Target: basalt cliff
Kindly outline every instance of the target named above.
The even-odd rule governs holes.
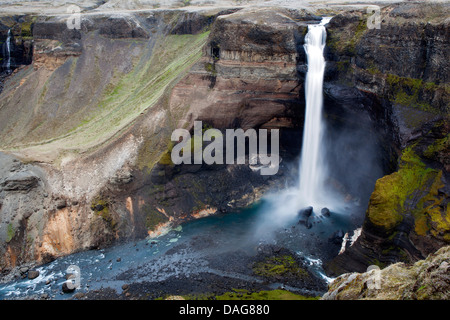
[[[218,212],[230,212],[256,202],[267,191],[282,188],[295,180],[296,161],[299,157],[305,104],[304,87],[307,63],[303,46],[308,24],[318,23],[323,15],[333,16],[327,28],[324,106],[330,132],[338,132],[344,126],[359,138],[346,148],[331,148],[328,155],[338,163],[329,180],[350,201],[360,201],[364,206],[355,219],[361,221],[362,231],[358,239],[325,265],[328,275],[335,276],[348,272],[364,272],[370,264],[384,267],[397,262],[409,264],[425,258],[450,242],[449,190],[449,47],[449,5],[444,3],[399,3],[381,7],[379,28],[367,28],[371,14],[364,8],[338,6],[331,8],[235,7],[191,10],[177,9],[157,9],[114,14],[98,13],[94,10],[82,15],[80,28],[68,29],[65,15],[17,15],[0,17],[0,44],[4,49],[9,29],[12,35],[14,65],[1,79],[0,112],[0,272],[7,273],[18,266],[29,263],[39,264],[78,251],[107,246],[120,241],[143,238],[186,221]],[[171,133],[178,128],[192,130],[194,120],[201,120],[205,128],[279,129],[281,163],[277,175],[263,177],[255,166],[247,165],[174,165],[171,160]],[[344,152],[356,161],[362,161],[366,144],[377,146],[377,170],[354,170],[351,180],[347,174],[353,162],[339,163],[339,155]],[[347,278],[330,287],[332,293]],[[2,62],[7,56],[2,49]]]

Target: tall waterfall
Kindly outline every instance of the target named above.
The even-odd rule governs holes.
[[[326,41],[326,32],[325,25],[329,22],[331,18],[323,18],[319,25],[308,25],[308,33],[306,34],[304,47],[307,57],[308,68],[306,77],[305,88],[306,110],[303,137],[302,151],[300,162],[299,181],[300,202],[313,206],[320,206],[323,204],[319,196],[324,193],[324,181],[326,174],[326,168],[324,160],[323,143],[324,129],[324,123],[322,118],[323,96],[323,81],[325,66],[325,60],[323,54]]]
[[[5,69],[9,71],[10,70],[11,62],[11,31],[9,28],[6,43],[6,53],[5,51],[6,56]]]

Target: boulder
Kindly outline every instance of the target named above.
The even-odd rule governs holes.
[[[33,279],[37,278],[40,274],[39,271],[35,270],[29,270],[28,273],[28,279],[32,280]]]
[[[303,209],[298,212],[302,217],[308,218],[312,215],[313,211],[313,207],[309,206],[310,207],[307,207]]]
[[[56,203],[56,208],[59,210],[65,208],[67,205],[66,201],[63,199],[59,200]]]
[[[330,242],[337,245],[341,245],[343,237],[344,237],[344,232],[343,230],[339,230],[335,232],[334,232],[330,238],[329,239]]]
[[[75,291],[75,287],[71,286],[69,289],[69,287],[67,283],[68,282],[64,282],[62,286],[62,289],[63,293],[70,293]]]
[[[322,208],[321,213],[323,216],[330,217],[330,210],[327,208]]]

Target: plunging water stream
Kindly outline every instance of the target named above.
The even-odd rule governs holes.
[[[5,68],[8,72],[10,70],[11,62],[11,30],[8,30],[8,33],[6,43],[6,57]]]
[[[307,57],[308,68],[305,85],[306,110],[303,137],[302,149],[299,174],[299,193],[302,200],[314,207],[323,206],[327,205],[320,196],[324,193],[324,181],[326,174],[326,165],[323,158],[325,154],[323,148],[324,125],[322,113],[323,101],[323,82],[325,67],[325,60],[323,54],[326,41],[326,32],[325,25],[329,22],[331,18],[323,18],[319,25],[308,25],[308,33],[306,34],[304,47]]]

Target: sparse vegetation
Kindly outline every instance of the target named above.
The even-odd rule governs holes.
[[[7,231],[7,235],[6,242],[9,243],[11,241],[15,234],[15,230],[13,225],[11,222],[9,225],[8,223]]]
[[[95,214],[99,216],[109,225],[112,230],[116,230],[117,225],[117,221],[114,218],[110,212],[109,204],[106,200],[102,199],[95,199],[91,204],[91,208],[95,213]]]

